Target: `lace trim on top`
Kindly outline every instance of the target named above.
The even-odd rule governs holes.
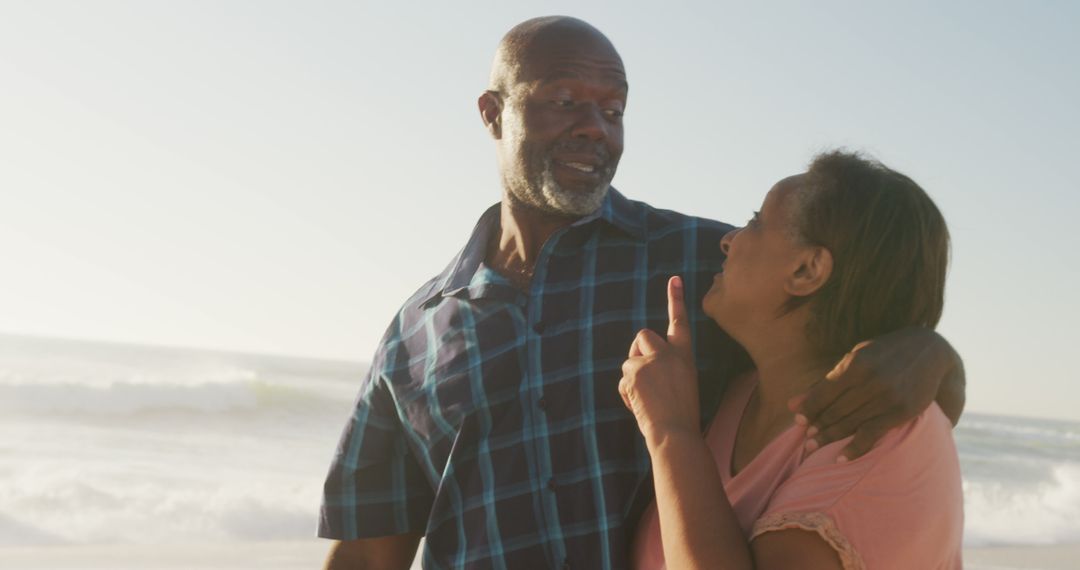
[[[752,533],[751,540],[767,532],[791,529],[798,529],[815,532],[837,552],[844,570],[866,570],[865,564],[853,546],[839,530],[831,518],[823,513],[813,513],[776,513],[763,517],[755,522]]]

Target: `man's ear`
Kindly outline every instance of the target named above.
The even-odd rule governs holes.
[[[833,257],[829,250],[820,246],[806,247],[804,252],[799,256],[799,263],[794,272],[789,276],[785,285],[785,291],[792,296],[803,297],[811,295],[823,287],[831,275],[833,267]]]
[[[483,123],[493,138],[496,139],[501,139],[501,114],[503,107],[503,103],[501,95],[495,91],[487,90],[478,98],[478,106]]]

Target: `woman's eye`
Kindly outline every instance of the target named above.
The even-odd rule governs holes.
[[[558,107],[571,107],[575,102],[571,99],[557,99],[552,101],[553,104]]]

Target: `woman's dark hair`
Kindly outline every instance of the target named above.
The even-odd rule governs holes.
[[[794,215],[798,238],[805,243],[826,247],[833,255],[833,271],[825,285],[810,297],[792,300],[797,304],[810,303],[809,335],[829,355],[841,355],[860,342],[909,326],[935,327],[942,313],[949,252],[949,235],[944,218],[926,192],[907,176],[857,154],[834,151],[814,157],[805,178],[805,186],[798,194]]]

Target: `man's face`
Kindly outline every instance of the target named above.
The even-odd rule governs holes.
[[[533,49],[531,56],[521,63],[518,79],[503,96],[504,105],[501,115],[502,134],[499,146],[500,164],[504,186],[517,201],[550,214],[578,217],[589,214],[599,208],[612,180],[623,149],[623,131],[622,116],[626,104],[627,84],[621,61],[610,47],[587,41],[561,43],[544,50]]]

